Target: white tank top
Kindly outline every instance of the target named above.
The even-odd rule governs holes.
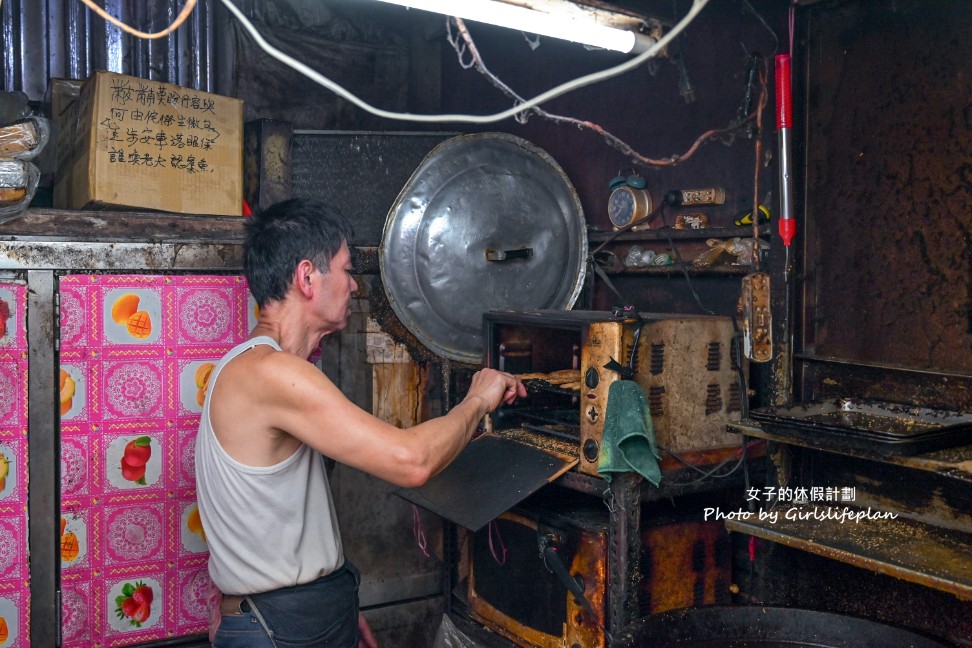
[[[210,420],[210,398],[206,398],[195,447],[195,468],[198,505],[209,551],[209,574],[215,586],[225,594],[250,594],[310,582],[339,568],[344,562],[341,540],[322,455],[303,443],[294,454],[278,464],[267,467],[250,467],[235,460],[219,445]],[[238,345],[223,357],[213,371],[209,384],[210,395],[222,369],[230,360],[257,345],[266,344],[281,352],[280,346],[271,338],[262,335]]]

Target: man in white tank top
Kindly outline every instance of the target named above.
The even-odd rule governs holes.
[[[322,203],[291,199],[246,220],[245,266],[246,279],[259,306],[258,322],[247,341],[229,352],[212,372],[196,445],[196,472],[199,509],[210,552],[209,570],[214,586],[222,593],[210,630],[214,646],[328,645],[338,648],[374,647],[378,646],[357,607],[357,572],[344,558],[338,527],[321,454],[399,486],[418,487],[453,461],[469,441],[480,419],[500,405],[526,395],[524,386],[512,375],[485,368],[474,375],[466,398],[446,415],[403,430],[395,427],[354,406],[325,375],[306,359],[325,336],[347,327],[351,295],[356,290],[348,245],[353,230],[342,214]]]

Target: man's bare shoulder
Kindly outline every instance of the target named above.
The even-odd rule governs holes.
[[[316,366],[306,360],[266,345],[259,345],[230,360],[223,368],[216,381],[210,407],[212,425],[222,446],[235,459],[247,465],[272,465],[284,459],[294,451],[301,440],[298,433],[304,419],[317,418],[315,408],[335,401],[334,393],[341,399],[340,393]]]
[[[259,391],[277,387],[286,387],[297,376],[315,375],[323,379],[323,375],[313,364],[293,354],[275,349],[267,345],[258,345],[229,361],[222,370],[218,381],[224,384],[231,383],[241,387],[250,386]]]
[[[222,400],[221,406],[249,409],[260,408],[267,413],[282,410],[291,414],[313,414],[315,409],[345,406],[346,397],[341,392],[316,365],[299,356],[264,345],[256,347],[236,357],[225,365],[216,383],[214,398]],[[277,416],[273,414],[272,419],[276,422]]]

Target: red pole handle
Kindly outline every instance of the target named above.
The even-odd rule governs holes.
[[[795,220],[792,218],[782,218],[778,220],[778,231],[780,236],[783,241],[785,247],[789,248],[796,233],[796,225]]]
[[[780,54],[775,57],[775,74],[777,109],[777,129],[790,128],[792,124],[791,66],[791,59],[789,54]]]

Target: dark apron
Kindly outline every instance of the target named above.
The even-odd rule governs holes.
[[[358,590],[361,577],[356,567],[346,560],[342,567],[328,575],[306,584],[283,588],[249,596],[273,634],[273,642],[280,648],[293,648],[315,646],[324,646],[336,648],[358,648]]]

